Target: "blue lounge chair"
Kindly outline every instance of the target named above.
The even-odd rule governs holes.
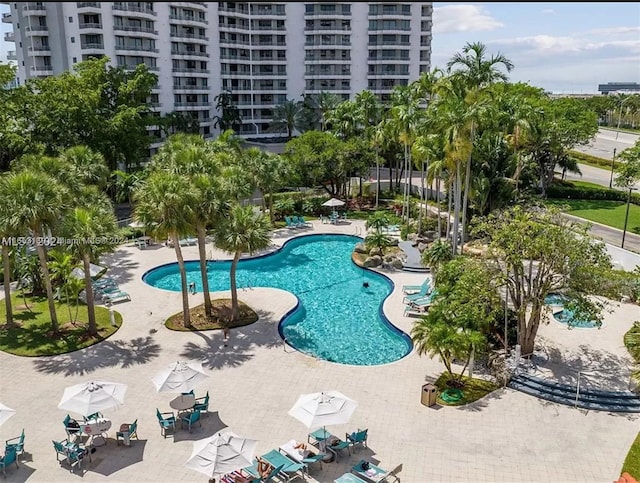
[[[356,446],[359,445],[363,446],[367,448],[368,429],[361,430],[357,429],[359,430],[350,434],[346,434],[345,440],[349,443],[351,447],[354,447],[354,452]]]
[[[298,216],[297,219],[297,223],[299,227],[308,227],[313,228],[313,224],[312,223],[305,220],[303,216]]]
[[[423,287],[419,292],[413,294],[405,295],[403,299],[403,303],[407,303],[411,301],[414,301],[428,297],[430,297],[433,291],[431,289],[430,283]]]
[[[320,447],[324,442],[324,447],[336,456],[336,460],[339,453],[337,452],[347,449],[350,456],[350,444],[333,435],[324,428],[321,428],[308,434],[308,442]]]
[[[4,476],[6,477],[6,467],[12,464],[15,463],[16,467],[19,468],[16,449],[15,447],[7,447],[4,454],[0,459],[0,467]]]
[[[290,228],[298,228],[298,226],[299,226],[297,222],[293,220],[293,217],[285,216],[285,222],[287,227]]]
[[[209,398],[209,393],[207,390],[206,396],[202,398],[197,398],[195,404],[193,408],[195,410],[202,411],[200,412],[205,411],[208,416]]]
[[[175,416],[173,412],[169,412],[161,413],[157,408],[157,418],[164,438],[166,438],[166,432],[168,428],[173,428],[175,433],[175,424],[176,420]]]
[[[256,459],[253,464],[253,465],[242,469],[240,473],[243,477],[244,475],[241,473],[246,473],[252,478],[251,483],[265,483],[270,482],[280,474],[283,469],[284,465],[282,465],[273,468],[269,474],[265,477],[261,478],[258,468],[259,461]],[[228,483],[234,483],[236,480],[232,480]],[[233,472],[236,474],[238,472]]]
[[[24,453],[24,448],[25,434],[23,428],[21,435],[17,437],[12,438],[6,441],[5,446],[5,452],[11,448],[15,449],[17,455],[20,455]]]
[[[420,285],[404,285],[402,288],[402,292],[406,295],[411,295],[417,293],[424,292],[426,293],[430,287],[431,282],[430,278],[426,278],[424,282]]]
[[[362,479],[355,475],[351,473],[346,473],[334,480],[334,483],[368,483],[367,480]]]
[[[409,301],[412,304],[421,307],[425,306],[430,305],[432,304],[434,299],[437,294],[437,290],[433,290],[432,292],[427,295],[422,297],[418,297]]]
[[[298,477],[305,479],[305,473],[307,469],[307,465],[304,463],[298,463],[274,449],[261,456],[261,459],[265,461],[275,468],[281,466],[282,466],[281,474],[286,478],[286,482]]]
[[[82,467],[82,462],[88,454],[91,462],[91,457],[89,451],[85,448],[80,447],[78,444],[70,442],[69,440],[64,440],[60,442],[52,441],[56,454],[57,462],[67,461],[71,469],[75,466]],[[58,457],[63,456],[62,460]]]
[[[195,410],[191,412],[180,418],[182,428],[186,422],[187,426],[188,424],[188,429],[191,434],[191,429],[192,425],[198,422],[201,428],[201,422],[200,418],[201,414],[199,410]]]

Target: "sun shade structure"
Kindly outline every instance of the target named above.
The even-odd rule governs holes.
[[[0,426],[3,424],[10,418],[15,414],[16,410],[10,408],[1,403],[0,404]]]
[[[293,407],[289,410],[288,414],[299,420],[309,429],[316,429],[330,425],[336,425],[348,423],[358,404],[355,400],[349,398],[337,391],[327,391],[324,392],[301,395]]]
[[[258,441],[240,437],[230,431],[222,433],[220,431],[213,436],[200,441],[195,441],[192,453],[185,466],[204,474],[211,478],[221,476],[252,465],[256,447]]]
[[[164,370],[157,374],[152,380],[156,388],[157,392],[189,392],[209,377],[203,370],[201,362],[190,361],[188,362],[178,361],[171,364]]]
[[[108,267],[104,267],[90,263],[90,276],[93,280],[99,277],[105,273]],[[83,268],[77,267],[72,270],[70,274],[77,278],[84,279],[85,274]]]
[[[322,206],[332,207],[336,207],[345,205],[345,202],[335,198],[332,198],[322,204]]]
[[[128,386],[124,384],[109,382],[91,381],[66,388],[59,404],[58,408],[80,414],[86,416],[109,409],[117,408],[124,403],[124,397]]]

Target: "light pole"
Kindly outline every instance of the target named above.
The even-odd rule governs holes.
[[[632,191],[636,190],[638,188],[629,187],[628,197],[626,211],[624,226],[622,240],[621,244],[621,248],[624,248],[625,239],[626,235],[628,219],[630,204]]]
[[[616,153],[616,149],[614,146],[613,153],[612,163],[611,170],[611,174],[609,188],[612,189],[612,185],[614,169],[615,159]]]

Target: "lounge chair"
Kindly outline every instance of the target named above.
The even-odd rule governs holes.
[[[400,479],[397,475],[402,471],[403,467],[402,463],[398,465],[395,468],[388,472],[388,474],[383,477],[380,481],[380,483],[396,483],[400,481]]]
[[[427,297],[432,293],[431,288],[430,282],[423,286],[418,292],[404,296],[403,303],[407,303],[411,301],[415,301]]]
[[[296,448],[298,444],[296,440],[291,440],[279,447],[279,451],[296,462],[305,464],[309,466],[314,463],[319,463],[321,470],[323,459],[327,456],[324,452],[314,453],[306,449],[306,443],[303,450]]]
[[[297,222],[293,220],[293,217],[285,216],[285,222],[287,227],[290,228],[298,228],[299,226]]]
[[[166,439],[166,432],[168,428],[173,428],[175,433],[175,424],[176,420],[175,416],[173,412],[167,412],[161,413],[157,408],[157,417],[159,424],[161,428],[161,432]]]
[[[417,297],[407,302],[413,304],[419,307],[423,307],[432,304],[434,299],[437,294],[437,290],[433,290],[432,292],[425,296],[421,297]]]
[[[265,461],[275,468],[276,467],[282,466],[281,474],[289,481],[297,477],[305,479],[305,473],[307,469],[307,465],[304,463],[298,463],[274,449],[261,456],[261,459]]]
[[[284,464],[277,467],[272,467],[272,469],[266,477],[262,478],[258,470],[259,461],[256,459],[252,465],[248,467],[244,468],[239,472],[233,472],[231,476],[239,475],[247,478],[243,473],[249,474],[250,483],[265,483],[270,482],[280,474],[284,467]],[[227,480],[223,477],[222,481],[226,483],[234,483],[235,479],[233,480],[229,479]]]
[[[346,473],[334,480],[334,483],[368,483],[367,480],[362,479],[359,477],[351,473]]]
[[[6,441],[5,446],[5,452],[11,448],[15,449],[17,455],[20,455],[24,453],[24,448],[25,434],[23,428],[21,435],[17,437],[12,438]]]
[[[402,292],[406,295],[411,295],[417,293],[423,292],[427,293],[430,287],[431,282],[431,278],[426,278],[424,282],[420,285],[404,285],[402,288]]]
[[[308,227],[313,228],[313,224],[311,222],[305,221],[305,220],[303,216],[298,216],[297,219],[297,223],[299,227]]]
[[[103,295],[103,299],[107,302],[112,303],[120,301],[129,301],[131,300],[130,296],[127,292],[121,291],[117,291],[119,292],[114,292],[105,294]]]
[[[350,434],[346,434],[345,440],[349,443],[351,447],[354,447],[354,452],[356,446],[359,445],[363,446],[367,448],[368,429],[361,430],[359,428],[357,431]]]
[[[421,305],[416,304],[412,302],[405,305],[403,316],[421,316],[426,314],[428,310],[432,303]]]
[[[18,469],[19,467],[17,457],[17,452],[15,447],[7,447],[4,454],[0,459],[0,467],[5,478],[6,476],[6,467],[14,463]]]
[[[320,429],[308,434],[308,442],[309,442],[317,446],[322,451],[327,450],[334,454],[337,460],[338,452],[347,449],[350,456],[349,443],[340,439],[327,431],[323,428]]]

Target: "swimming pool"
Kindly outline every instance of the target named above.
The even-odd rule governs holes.
[[[382,312],[382,302],[391,293],[393,286],[390,280],[382,275],[359,267],[351,261],[354,246],[362,238],[348,235],[308,235],[290,239],[278,252],[264,256],[240,261],[237,270],[237,287],[273,287],[289,291],[298,297],[299,306],[280,322],[279,331],[285,341],[298,350],[328,361],[354,365],[379,365],[399,360],[412,351],[412,340],[388,321]],[[143,281],[153,287],[180,292],[180,279],[177,262],[154,268],[143,275]],[[228,290],[230,261],[209,262],[209,287],[211,291]],[[195,283],[197,291],[202,290],[198,261],[188,261],[186,265],[188,283]]]
[[[599,326],[596,320],[586,320],[577,318],[573,311],[567,308],[564,308],[564,304],[568,301],[567,297],[561,294],[555,293],[550,293],[545,298],[545,304],[552,306],[563,306],[562,310],[557,311],[553,313],[554,319],[558,322],[566,325],[572,328],[598,328]]]

